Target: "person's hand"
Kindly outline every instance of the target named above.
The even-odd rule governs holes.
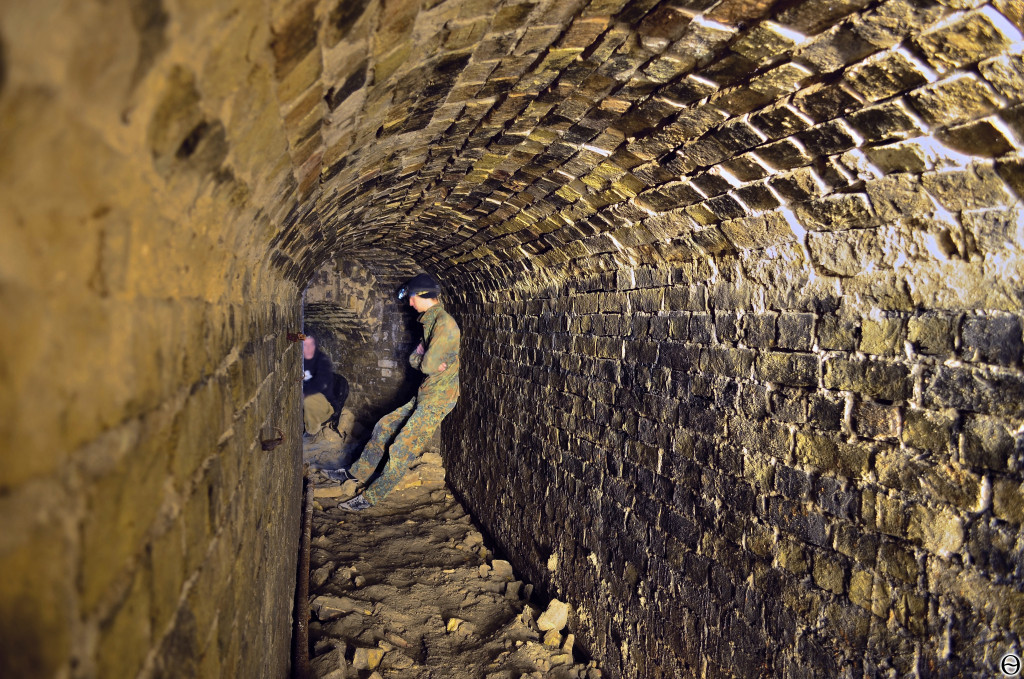
[[[438,368],[437,372],[441,372],[445,371],[449,364],[445,363],[441,363]]]
[[[425,353],[425,349],[422,343],[423,342],[419,343],[414,353],[417,354],[422,355]]]

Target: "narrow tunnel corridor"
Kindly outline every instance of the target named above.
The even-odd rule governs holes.
[[[0,3],[0,306],[0,677],[288,677],[295,578],[302,515],[301,353],[286,335],[315,327],[353,383],[351,406],[364,429],[402,397],[404,361],[415,342],[389,296],[410,274],[424,270],[442,282],[445,306],[462,328],[459,404],[443,425],[439,449],[449,490],[539,596],[566,602],[576,644],[612,679],[676,677],[998,677],[1024,655],[1024,105],[1024,7],[1012,0],[89,0]]]

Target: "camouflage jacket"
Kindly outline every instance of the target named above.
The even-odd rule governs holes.
[[[417,399],[440,403],[454,403],[459,394],[459,347],[461,336],[460,330],[456,322],[443,308],[440,303],[419,315],[418,320],[423,326],[423,338],[424,354],[413,353],[409,358],[410,365],[427,376],[418,390]],[[438,373],[438,369],[443,362],[448,365],[444,371]]]

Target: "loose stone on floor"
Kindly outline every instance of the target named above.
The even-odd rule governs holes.
[[[419,460],[396,489],[380,505],[356,514],[336,508],[346,495],[320,471],[309,472],[315,491],[310,573],[311,622],[309,626],[313,677],[325,679],[594,679],[602,675],[595,662],[581,663],[572,655],[574,637],[566,628],[567,606],[557,600],[540,605],[530,602],[533,586],[516,580],[510,563],[494,557],[468,515],[446,487],[440,456],[430,451]]]

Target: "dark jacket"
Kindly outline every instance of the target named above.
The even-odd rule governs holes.
[[[334,378],[330,359],[317,348],[313,358],[309,360],[303,359],[303,370],[310,372],[310,377],[303,380],[303,396],[310,396],[317,393],[322,393],[329,401],[333,401],[333,386]]]

